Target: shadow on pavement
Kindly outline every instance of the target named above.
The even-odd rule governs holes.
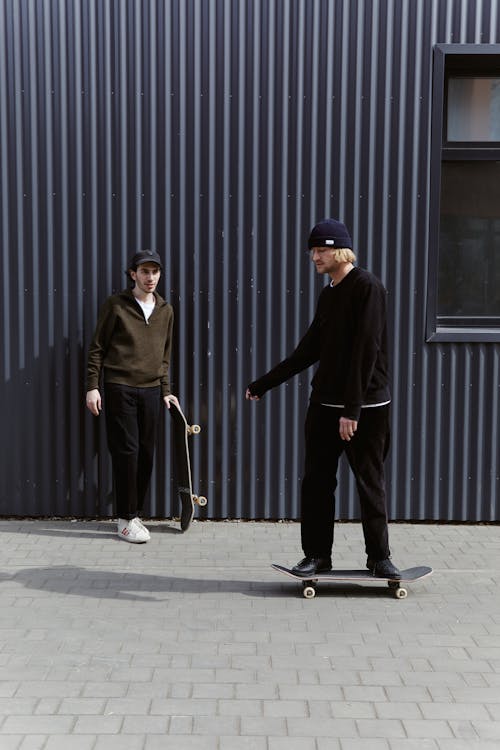
[[[265,580],[264,571],[251,570],[244,568],[239,569],[247,573],[247,579],[227,579],[223,577],[225,570],[220,568],[221,578],[193,578],[93,569],[70,565],[66,566],[55,566],[22,569],[12,574],[0,574],[0,584],[4,582],[16,583],[30,589],[64,595],[108,599],[149,602],[166,601],[170,596],[156,596],[164,594],[177,596],[181,594],[239,594],[252,597],[279,598],[302,597],[300,584]],[[318,586],[318,598],[329,595],[346,596],[387,596],[390,592],[383,586],[366,586],[341,583]],[[238,568],[232,568],[233,572],[237,572]]]
[[[80,538],[85,539],[96,539],[113,538],[118,542],[123,543],[116,534],[117,525],[115,521],[103,522],[84,522],[80,520],[73,522],[64,522],[58,521],[54,523],[36,521],[32,526],[24,520],[22,529],[12,528],[16,521],[0,522],[0,532],[16,533],[16,531],[24,535],[66,537],[76,539]],[[172,525],[177,521],[166,521],[158,525],[150,525],[145,522],[151,535],[162,534],[182,534],[180,527]]]

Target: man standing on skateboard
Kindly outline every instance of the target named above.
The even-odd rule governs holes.
[[[148,542],[150,535],[140,518],[151,476],[161,399],[169,409],[171,400],[178,405],[176,397],[170,394],[169,371],[173,325],[173,309],[156,291],[162,268],[160,256],[154,251],[147,250],[136,253],[130,261],[127,272],[133,287],[108,298],[100,310],[97,324],[88,354],[86,407],[97,417],[102,407],[100,388],[101,375],[104,382],[104,399],[108,445],[112,458],[116,508],[118,519],[117,533],[121,539],[134,543]]]
[[[353,265],[356,260],[347,228],[338,220],[328,219],[315,225],[309,236],[308,247],[317,272],[330,275],[330,282],[320,294],[315,316],[308,330],[292,354],[246,388],[246,399],[257,400],[270,390],[319,361],[318,367],[312,381],[312,390],[305,426],[305,469],[301,491],[301,540],[305,557],[292,569],[293,573],[306,577],[331,569],[335,511],[334,494],[337,484],[336,476],[339,459],[344,449],[355,477],[359,496],[368,568],[377,577],[400,578],[400,573],[390,559],[384,472],[384,462],[389,446],[389,404],[387,335],[386,324],[386,291],[381,282],[369,272]]]

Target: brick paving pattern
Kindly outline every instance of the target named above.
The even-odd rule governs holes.
[[[400,568],[426,563],[435,569],[434,575],[408,587],[408,599],[396,600],[385,585],[323,584],[312,601],[303,599],[299,584],[272,571],[269,563],[294,564],[301,556],[298,523],[197,522],[183,535],[175,522],[150,523],[151,543],[133,546],[117,539],[111,522],[32,521],[4,520],[0,522],[2,565],[0,569],[0,750],[498,750],[500,743],[500,552],[498,526],[391,524],[393,559]],[[364,558],[360,524],[337,524],[335,551],[337,568],[363,567]]]

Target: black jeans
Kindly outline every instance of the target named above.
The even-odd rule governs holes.
[[[128,519],[134,518],[142,513],[146,493],[148,489],[151,477],[161,400],[160,387],[146,388],[138,388],[117,384],[105,384],[105,410],[108,445],[112,458],[116,508],[116,513],[119,518]]]
[[[337,485],[336,475],[340,456],[345,451],[356,481],[360,501],[361,517],[367,555],[377,562],[390,556],[389,548],[384,469],[384,460],[388,452],[390,440],[389,415],[389,405],[363,409],[353,438],[348,442],[341,440],[339,433],[339,420],[342,413],[341,409],[314,404],[310,404],[305,425],[306,456],[301,501],[301,528],[302,546],[306,556],[319,557],[330,557],[333,544],[335,511],[334,493]]]

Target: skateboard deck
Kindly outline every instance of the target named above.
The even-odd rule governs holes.
[[[297,575],[287,568],[277,564],[271,564],[273,569],[302,583],[303,587],[303,597],[312,599],[316,593],[316,583],[321,582],[340,582],[369,584],[374,583],[386,582],[396,598],[401,599],[406,598],[408,592],[406,587],[401,585],[422,579],[432,573],[432,568],[427,566],[414,567],[400,571],[401,579],[382,578],[374,575],[368,570],[346,570],[334,569],[316,574],[308,578]]]
[[[198,434],[202,429],[197,425],[189,425],[181,409],[177,407],[174,403],[170,402],[170,407],[169,411],[172,418],[174,450],[175,456],[175,477],[177,485],[177,490],[181,504],[181,514],[180,525],[183,532],[188,530],[193,519],[195,503],[203,507],[208,502],[205,497],[193,494],[191,468],[188,440],[189,435]]]

